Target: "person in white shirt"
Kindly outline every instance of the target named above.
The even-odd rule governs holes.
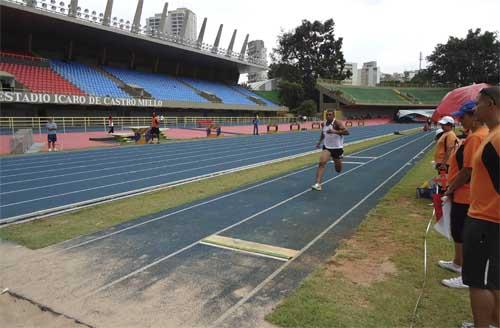
[[[338,173],[342,171],[342,164],[344,140],[344,136],[349,134],[349,132],[341,121],[336,120],[334,112],[329,110],[327,113],[327,120],[323,123],[320,139],[315,147],[320,148],[322,142],[323,144],[323,150],[321,154],[316,176],[316,181],[314,185],[312,185],[312,189],[319,191],[322,191],[321,180],[327,163],[330,159],[333,159],[335,165],[335,169]]]

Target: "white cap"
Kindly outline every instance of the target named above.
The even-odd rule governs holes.
[[[451,125],[455,124],[455,121],[453,117],[449,116],[445,116],[441,118],[442,119],[438,121],[438,123],[444,125],[449,124],[453,124]]]
[[[440,128],[436,130],[435,133],[436,136],[439,135],[439,134],[444,132],[444,130]]]

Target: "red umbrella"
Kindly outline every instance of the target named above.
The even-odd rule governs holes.
[[[442,100],[438,106],[431,119],[436,122],[443,116],[448,116],[459,109],[461,105],[470,100],[475,100],[480,90],[484,88],[489,87],[489,85],[485,83],[481,83],[479,84],[475,84],[468,86],[455,89],[449,92]]]

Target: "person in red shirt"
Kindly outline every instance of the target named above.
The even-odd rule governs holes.
[[[493,326],[500,327],[500,239],[500,137],[500,87],[489,87],[481,90],[478,96],[475,117],[489,127],[489,133],[479,147],[472,161],[472,170],[470,188],[470,205],[467,218],[465,222],[463,238],[463,262],[462,273],[463,283],[469,286],[471,308],[476,328]]]
[[[456,118],[460,119],[465,130],[469,130],[467,137],[463,143],[452,154],[448,162],[449,166],[448,178],[449,184],[445,196],[449,197],[452,201],[451,216],[451,232],[455,245],[455,258],[451,261],[439,261],[438,264],[441,267],[457,273],[461,273],[463,253],[462,254],[463,234],[463,229],[470,203],[470,187],[469,183],[472,170],[472,160],[474,155],[482,142],[488,134],[488,128],[481,122],[474,118],[474,112],[476,105],[475,101],[469,101],[462,105],[459,110],[451,115]],[[461,275],[455,278],[447,279],[442,280],[442,284],[451,288],[469,288],[464,284]]]
[[[157,144],[161,143],[160,142],[160,129],[159,131],[160,122],[159,118],[156,114],[155,112],[152,113],[151,126],[151,136],[152,134],[151,142],[155,142],[154,141],[155,136],[157,139]]]

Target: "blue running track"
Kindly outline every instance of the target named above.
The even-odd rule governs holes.
[[[0,159],[0,223],[10,221],[14,218],[28,217],[67,207],[138,190],[176,182],[235,168],[294,155],[313,150],[319,134],[316,130],[307,132],[219,139],[155,145],[134,146],[121,148],[59,153],[49,153]],[[387,125],[356,128],[351,128],[351,135],[346,138],[346,143],[391,133],[396,130],[414,128],[420,125],[402,124]]]

